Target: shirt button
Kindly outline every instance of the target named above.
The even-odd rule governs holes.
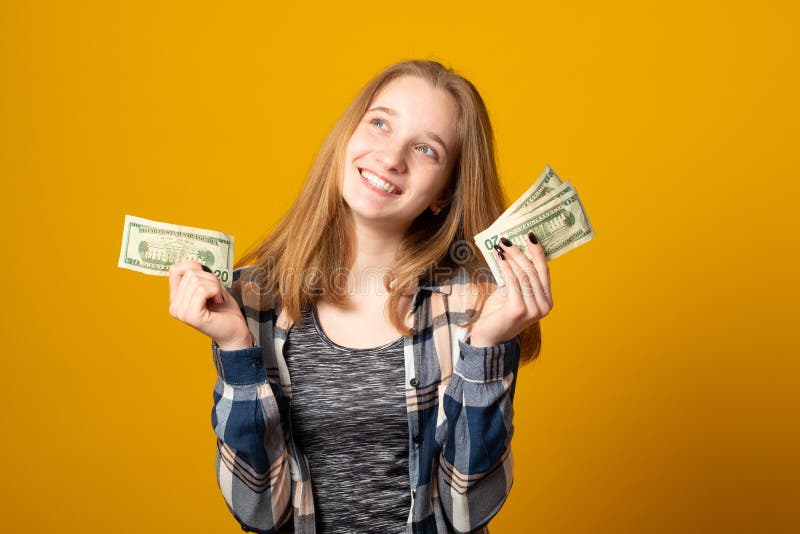
[[[411,386],[415,388],[419,386],[420,382],[419,381],[416,377],[413,377],[409,382]]]

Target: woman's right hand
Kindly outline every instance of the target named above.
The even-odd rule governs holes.
[[[184,261],[172,265],[169,270],[170,298],[169,312],[174,317],[209,336],[224,350],[234,350],[253,347],[253,339],[237,302],[233,297],[222,285],[218,278],[212,273],[204,271],[201,264],[196,261]]]

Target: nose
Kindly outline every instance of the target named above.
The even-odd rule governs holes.
[[[403,147],[398,143],[386,143],[377,154],[377,160],[383,165],[386,170],[392,170],[398,172],[404,172],[406,167]]]

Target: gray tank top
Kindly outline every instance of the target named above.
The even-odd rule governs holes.
[[[309,307],[301,313],[301,319],[291,328],[284,351],[292,385],[291,423],[294,438],[308,459],[318,528],[321,533],[349,532],[390,534],[406,532],[406,524],[411,503],[408,463],[409,438],[404,385],[405,375],[402,337],[381,347],[362,349],[347,348],[334,343],[321,330],[314,307]]]

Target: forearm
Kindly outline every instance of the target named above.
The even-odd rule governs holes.
[[[220,376],[215,385],[212,423],[217,439],[216,471],[218,483],[228,506],[245,531],[272,532],[287,518],[291,508],[291,480],[286,445],[288,406],[279,384],[267,380],[260,347],[225,352],[214,345],[214,359]]]
[[[443,398],[446,426],[443,430],[442,449],[438,474],[439,494],[446,514],[457,532],[468,532],[484,525],[498,512],[508,494],[512,483],[513,460],[510,444],[513,433],[513,397],[519,357],[519,344],[516,338],[506,343],[489,347],[477,347],[461,342],[459,358]]]

